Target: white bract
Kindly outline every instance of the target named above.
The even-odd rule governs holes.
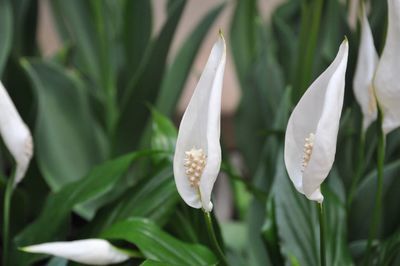
[[[362,8],[361,23],[361,35],[356,68],[353,83],[353,88],[356,99],[360,106],[363,114],[363,130],[366,130],[371,123],[377,118],[377,106],[374,92],[372,84],[378,61],[378,55],[375,48],[372,34],[364,8]]]
[[[207,63],[198,83],[180,124],[177,140],[173,164],[175,181],[179,193],[185,202],[190,206],[194,208],[202,208],[209,213],[212,209],[211,196],[212,189],[220,169],[221,159],[220,134],[220,125],[221,97],[226,56],[226,47],[222,34],[213,47]]]
[[[15,172],[14,185],[20,182],[24,177],[33,154],[33,146],[31,133],[26,125],[22,120],[13,103],[9,95],[1,82],[0,83],[0,133],[5,145],[13,157],[16,163],[16,168]]]
[[[339,49],[337,56],[330,66],[314,81],[304,94],[293,111],[289,119],[286,131],[284,157],[287,170],[290,178],[299,192],[303,194],[309,199],[322,203],[323,197],[320,186],[329,173],[335,157],[337,137],[344,96],[345,77],[348,55],[348,43],[345,39]]]
[[[80,240],[65,242],[52,242],[29,246],[22,248],[22,250],[26,252],[47,254],[64,258],[80,263],[91,265],[104,265],[120,263],[128,259],[129,257],[110,244],[108,241],[101,239],[83,239],[85,240]]]
[[[383,121],[382,128],[385,134],[386,134],[400,126],[400,77],[399,73],[400,69],[400,0],[388,0],[388,25],[386,41],[380,60],[379,60],[374,80],[374,87],[377,100],[383,114]]]

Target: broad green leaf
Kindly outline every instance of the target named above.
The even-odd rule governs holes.
[[[287,175],[283,161],[283,151],[280,150],[277,169],[273,191],[276,202],[276,215],[279,234],[281,241],[281,251],[290,261],[297,260],[299,265],[320,265],[319,256],[319,225],[317,217],[317,208],[316,203],[309,200],[296,190]],[[327,265],[347,265],[351,264],[349,253],[347,249],[346,225],[344,189],[339,177],[334,170],[333,170],[323,186],[324,202],[326,226],[326,247]]]
[[[11,48],[12,40],[13,37],[12,12],[10,0],[0,0],[0,77],[2,76],[3,70],[5,65],[7,61],[8,55]]]
[[[129,189],[120,197],[116,200],[108,204],[98,212],[90,226],[88,236],[93,236],[113,224],[132,217],[145,217],[150,219],[158,224],[163,224],[174,209],[179,198],[173,178],[172,169],[170,167],[162,170],[153,176],[144,178],[144,180],[135,186]]]
[[[169,49],[178,23],[184,8],[185,1],[179,0],[175,0],[172,12],[157,38],[150,48],[148,57],[143,61],[138,72],[129,84],[125,94],[121,97],[120,101],[122,106],[121,110],[121,114],[118,121],[114,140],[115,144],[113,153],[120,154],[135,148],[138,144],[143,131],[145,130],[149,115],[149,110],[144,103],[154,104],[161,85],[162,79],[166,65],[166,61]]]
[[[50,2],[61,36],[70,41],[77,47],[77,58],[80,70],[82,71],[95,81],[97,86],[106,90],[110,89],[110,86],[114,86],[113,70],[111,64],[112,49],[110,49],[110,31],[105,24],[112,18],[105,14],[106,5],[105,1],[90,1],[70,0],[68,1],[56,0]]]
[[[168,264],[170,263],[156,261],[150,260],[146,260],[141,264],[139,265],[142,266],[175,266],[177,265]]]
[[[267,200],[266,209],[266,219],[263,226],[262,231],[263,236],[268,252],[270,259],[273,265],[284,265],[284,260],[281,253],[279,243],[278,229],[277,226],[276,217],[275,202],[273,197],[271,197]]]
[[[125,1],[124,5],[123,22],[123,42],[126,58],[126,65],[128,69],[126,73],[128,77],[134,75],[138,69],[140,64],[144,57],[147,47],[148,47],[152,31],[152,10],[151,1],[145,0],[137,0],[133,1]]]
[[[46,181],[53,190],[58,190],[67,183],[78,179],[87,173],[97,163],[104,161],[106,154],[105,139],[89,108],[88,96],[84,86],[75,73],[66,73],[64,69],[54,63],[33,60],[31,61],[23,60],[22,64],[30,78],[36,93],[38,104],[36,123],[33,136],[35,141],[35,155],[42,174]]]
[[[190,71],[191,67],[204,38],[212,24],[221,12],[225,4],[221,4],[209,12],[198,24],[193,31],[190,36],[188,36],[184,44],[180,47],[179,51],[163,79],[159,95],[157,99],[156,106],[159,111],[169,116],[171,116],[175,110],[177,102],[182,91]]]
[[[152,131],[151,144],[151,148],[155,150],[162,150],[169,153],[173,154],[174,152],[177,135],[177,131],[173,123],[164,115],[153,108],[151,111],[152,113]]]
[[[365,177],[362,183],[360,183],[355,195],[349,216],[350,226],[349,224],[350,239],[355,240],[366,239],[368,236],[370,221],[369,219],[365,219],[365,217],[372,217],[373,210],[375,205],[376,185],[377,179],[376,170],[374,170]],[[384,170],[383,205],[383,211],[381,214],[379,235],[385,237],[391,235],[397,229],[400,222],[400,208],[398,203],[400,199],[400,196],[398,192],[400,187],[400,179],[397,177],[400,170],[400,160],[397,160],[385,165]]]
[[[196,266],[201,265],[212,265],[217,262],[213,253],[203,246],[195,244],[189,244],[176,239],[160,229],[159,227],[149,220],[141,218],[134,218],[123,222],[115,224],[102,233],[100,236],[109,239],[119,239],[131,242],[137,246],[147,259],[168,263],[174,265],[192,265]]]
[[[279,45],[277,45],[277,58],[283,70],[283,74],[286,80],[290,83],[290,80],[293,75],[295,65],[295,61],[293,59],[296,55],[298,43],[298,39],[296,35],[296,30],[294,26],[298,23],[297,19],[299,18],[300,5],[300,1],[287,1],[277,8],[277,9],[272,15],[271,22],[271,26],[274,36],[276,40]]]
[[[153,154],[155,152],[143,151],[128,154],[95,167],[89,174],[79,180],[70,183],[66,185],[57,192],[49,195],[44,206],[42,211],[36,220],[15,237],[15,243],[18,247],[55,240],[60,238],[61,232],[67,223],[73,208],[77,205],[99,197],[112,189],[115,184],[127,171],[131,165],[136,159]],[[22,253],[18,253],[18,260],[27,262],[35,257]]]
[[[13,39],[12,48],[13,52],[17,57],[22,56],[31,56],[37,54],[37,45],[36,36],[38,20],[38,1],[32,0],[7,0],[12,4],[13,18]]]

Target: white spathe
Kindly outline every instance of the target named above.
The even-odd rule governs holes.
[[[303,194],[309,199],[322,203],[323,197],[320,187],[331,169],[335,157],[337,137],[344,96],[345,78],[348,56],[348,43],[346,38],[341,45],[335,59],[331,64],[311,85],[304,94],[294,109],[289,119],[286,131],[285,140],[284,156],[286,168],[290,178],[298,191]]]
[[[378,60],[378,55],[375,48],[372,33],[368,21],[366,13],[364,8],[362,8],[361,21],[361,31],[360,44],[358,52],[358,56],[354,78],[353,83],[353,88],[355,97],[361,108],[363,115],[363,130],[365,131],[368,127],[377,117],[377,108],[374,90],[373,89],[373,80]]]
[[[212,190],[220,169],[221,159],[220,134],[221,97],[226,56],[226,45],[221,33],[219,38],[213,47],[207,63],[181,121],[179,128],[173,164],[175,181],[179,193],[183,200],[190,206],[194,208],[202,208],[209,213],[212,210],[211,195]],[[205,156],[205,164],[200,164],[196,166],[196,162]],[[198,170],[194,173],[186,174],[194,169]],[[189,178],[196,178],[197,173],[199,176],[194,180],[189,180]],[[189,167],[191,162],[193,163],[193,169]],[[197,153],[200,159],[195,158]]]
[[[387,134],[393,130],[400,126],[400,77],[399,73],[400,69],[400,0],[388,0],[388,25],[386,41],[380,60],[379,60],[374,80],[374,87],[377,100],[383,114],[383,121],[382,128],[385,134]]]
[[[31,133],[26,125],[21,118],[7,91],[0,81],[0,133],[5,145],[13,157],[16,163],[16,167],[14,181],[14,186],[22,180],[27,170],[33,154],[33,145]]]
[[[104,265],[120,263],[128,259],[130,257],[113,246],[108,241],[101,239],[83,239],[85,240],[80,240],[64,242],[51,242],[29,246],[22,248],[22,250],[26,252],[47,254],[60,257],[80,263],[91,265]]]

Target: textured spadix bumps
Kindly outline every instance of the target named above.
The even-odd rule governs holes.
[[[0,134],[7,148],[13,157],[16,163],[16,169],[15,171],[14,186],[23,179],[28,168],[33,152],[32,136],[28,128],[21,118],[9,95],[1,82],[0,83]]]
[[[335,157],[337,137],[344,96],[345,77],[348,55],[348,45],[347,40],[344,40],[340,47],[337,55],[333,62],[312,84],[304,94],[293,111],[288,122],[285,138],[285,149],[284,153],[286,167],[290,178],[297,190],[311,200],[322,202],[323,198],[320,188],[320,186],[329,173]]]
[[[226,56],[226,47],[222,34],[213,47],[207,63],[198,83],[180,124],[177,140],[174,158],[174,175],[177,188],[179,193],[184,201],[190,206],[194,208],[202,208],[209,213],[212,209],[211,196],[212,189],[220,169],[221,159],[220,134],[220,125],[221,97]]]
[[[80,263],[91,265],[106,265],[120,263],[130,258],[125,254],[121,252],[113,246],[108,241],[101,239],[83,239],[85,240],[80,240],[65,242],[52,242],[29,246],[21,249],[26,252],[47,254],[64,258]]]
[[[383,121],[382,128],[385,134],[386,134],[400,126],[400,77],[399,73],[400,67],[400,0],[388,0],[388,26],[385,46],[378,64],[374,80],[374,87],[378,103],[383,113]]]

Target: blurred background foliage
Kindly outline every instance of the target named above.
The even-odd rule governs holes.
[[[241,92],[240,104],[235,113],[224,116],[223,123],[233,123],[233,127],[223,128],[224,160],[222,171],[229,181],[225,184],[233,196],[228,206],[219,207],[232,209],[229,219],[220,219],[216,230],[223,241],[230,265],[319,265],[319,241],[317,211],[314,205],[295,191],[287,176],[283,161],[283,139],[287,121],[292,108],[310,84],[332,61],[344,36],[349,39],[350,51],[346,82],[346,92],[334,168],[323,187],[327,213],[328,265],[350,265],[360,263],[364,253],[375,194],[376,126],[372,125],[367,133],[365,155],[361,180],[357,186],[351,204],[348,199],[359,154],[361,122],[361,114],[352,92],[352,81],[357,53],[359,29],[349,27],[351,1],[327,0],[298,0],[284,1],[276,8],[267,22],[261,17],[260,0],[230,1],[215,6],[191,30],[173,57],[169,58],[173,40],[187,3],[183,0],[165,1],[166,19],[158,34],[154,33],[153,2],[145,0],[53,0],[48,2],[63,46],[51,57],[44,57],[39,48],[36,37],[40,0],[0,0],[0,70],[1,78],[23,118],[32,130],[35,146],[35,155],[27,175],[14,194],[11,213],[12,252],[8,265],[67,265],[67,260],[28,254],[18,251],[18,247],[41,242],[98,237],[112,239],[117,246],[140,250],[141,255],[123,265],[154,265],[154,261],[161,261],[165,265],[210,265],[216,262],[200,212],[185,205],[179,197],[174,184],[171,161],[176,136],[177,104],[203,40],[221,12],[228,8],[233,9],[229,28],[221,28],[227,35],[228,52],[232,56]],[[400,131],[396,130],[388,136],[385,169],[384,207],[378,241],[374,244],[372,265],[400,265]],[[382,50],[385,34],[387,11],[386,1],[373,0],[369,2],[370,20],[378,51]],[[6,181],[14,162],[1,142],[0,165],[0,191],[3,197]]]

